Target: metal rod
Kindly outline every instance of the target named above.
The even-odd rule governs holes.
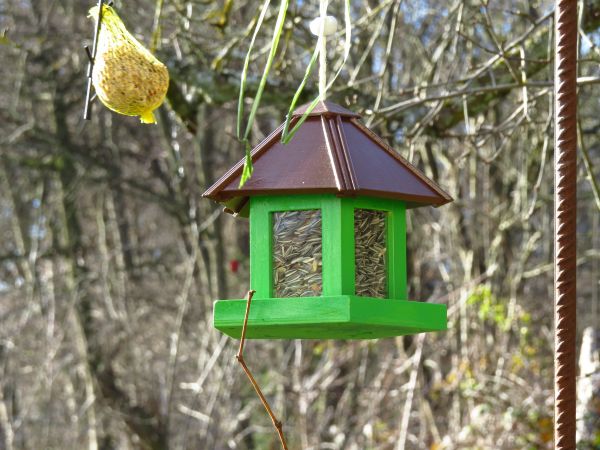
[[[95,58],[96,56],[98,42],[98,38],[100,30],[102,17],[102,7],[104,3],[104,0],[98,0],[98,14],[96,22],[92,50],[90,54],[89,47],[86,47],[86,52],[88,56],[89,60],[87,75],[88,79],[83,117],[86,121],[91,119],[91,103],[92,81],[92,76]]]
[[[577,203],[576,188],[577,143],[577,87],[576,83],[577,71],[577,2],[573,0],[556,0],[555,15],[555,156],[555,194],[554,203],[555,225],[555,278],[554,282],[555,292],[555,399],[554,416],[555,450],[574,450],[576,446],[576,210]]]

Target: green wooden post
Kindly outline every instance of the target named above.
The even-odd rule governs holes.
[[[323,199],[323,295],[355,295],[355,259],[353,217],[353,206],[348,200],[332,196]]]
[[[264,202],[262,198],[253,196],[250,200],[250,281],[251,289],[256,291],[254,298],[258,299],[271,297],[272,291],[272,223],[268,203]]]
[[[406,251],[406,208],[404,202],[397,202],[392,208],[388,221],[388,245],[390,250],[388,262],[389,286],[389,295],[391,299],[408,300],[407,293],[407,274]]]

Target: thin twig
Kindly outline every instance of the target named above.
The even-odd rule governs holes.
[[[244,346],[246,337],[247,325],[251,303],[252,298],[255,292],[254,290],[249,290],[247,296],[247,302],[245,316],[240,341],[239,349],[236,358],[242,367],[271,419],[274,426],[277,432],[283,449],[288,450],[287,445],[283,431],[283,423],[277,419],[270,406],[266,398],[262,392],[257,382],[251,373],[245,362],[243,355]]]
[[[404,450],[408,433],[408,429],[410,421],[410,415],[412,408],[413,400],[417,382],[417,378],[421,360],[423,345],[427,334],[420,334],[416,340],[416,349],[412,360],[413,365],[408,385],[409,385],[401,421],[398,440],[395,449],[398,450]]]
[[[466,96],[472,96],[490,92],[494,92],[520,88],[544,88],[553,86],[553,82],[549,80],[542,80],[538,81],[530,81],[526,83],[509,83],[483,86],[475,88],[460,89],[455,91],[449,91],[438,94],[433,94],[429,96],[419,96],[377,109],[374,113],[387,115],[396,114],[401,111],[424,104],[441,100],[445,100],[457,97]],[[587,76],[585,77],[578,77],[577,82],[578,86],[591,85],[600,84],[600,78]],[[414,87],[412,91],[419,94],[427,89],[430,86]],[[439,87],[444,85],[435,85]]]

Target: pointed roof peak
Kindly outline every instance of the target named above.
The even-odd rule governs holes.
[[[310,113],[309,116],[331,116],[335,115],[345,117],[360,117],[360,115],[341,106],[335,103],[328,101],[319,101],[315,107]],[[309,102],[297,108],[292,114],[293,117],[300,116],[304,114],[311,104],[313,102]]]

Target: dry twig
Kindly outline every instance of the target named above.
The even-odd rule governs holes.
[[[249,290],[247,296],[247,302],[239,349],[236,358],[242,367],[271,419],[274,426],[277,432],[283,449],[288,450],[287,445],[283,431],[283,423],[277,419],[270,406],[260,387],[247,366],[244,359],[243,354],[247,328],[247,324],[252,298],[255,292],[254,290]]]

